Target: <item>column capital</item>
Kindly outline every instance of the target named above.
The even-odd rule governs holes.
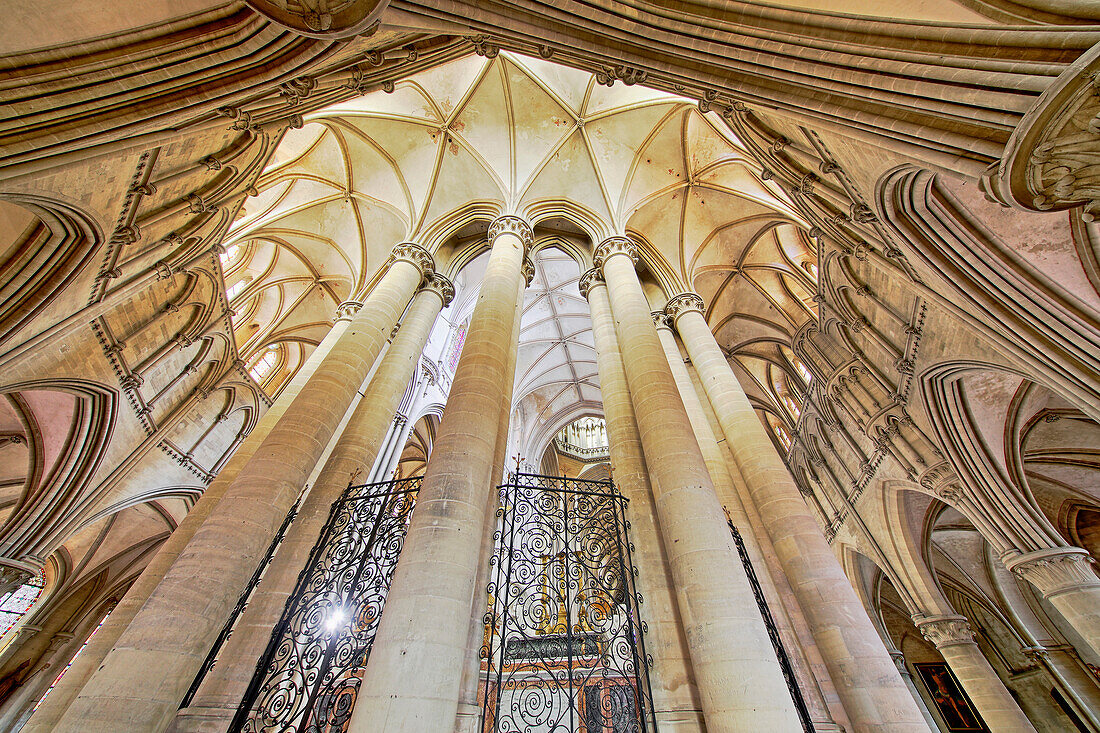
[[[705,315],[705,303],[700,295],[692,292],[686,292],[671,297],[665,307],[665,311],[668,315],[674,324],[680,316],[689,311],[694,311]]]
[[[594,252],[594,263],[597,269],[602,270],[605,262],[609,257],[615,254],[623,254],[628,256],[635,265],[638,261],[639,257],[637,248],[633,242],[626,237],[616,236],[603,240],[596,248]]]
[[[578,288],[582,295],[587,299],[592,288],[605,283],[603,279],[602,274],[598,268],[592,268],[583,273],[580,277],[578,283]]]
[[[1011,572],[1035,586],[1046,599],[1064,593],[1082,588],[1097,586],[1100,582],[1093,568],[1095,561],[1086,550],[1076,547],[1059,547],[1018,554],[1003,558],[1004,565]]]
[[[349,300],[339,304],[336,309],[335,321],[338,322],[344,320],[351,320],[361,308],[363,304],[361,301]]]
[[[529,257],[525,257],[522,266],[521,271],[525,281],[525,287],[530,287],[536,273],[535,267],[533,262]]]
[[[487,234],[490,244],[499,236],[506,233],[514,235],[521,240],[525,253],[529,250],[533,242],[533,230],[530,224],[521,217],[513,215],[503,215],[494,220],[490,225]]]
[[[673,323],[672,319],[664,310],[651,312],[651,316],[654,322],[654,326],[658,329],[664,328],[665,329],[672,330]]]
[[[419,268],[422,274],[426,276],[434,271],[434,261],[430,253],[420,245],[413,242],[401,242],[394,246],[391,256],[390,262],[402,260],[410,263]]]
[[[916,615],[913,620],[922,636],[938,649],[955,645],[974,643],[973,633],[966,618],[959,615],[922,616]]]
[[[427,277],[426,281],[421,285],[420,290],[434,293],[440,297],[444,307],[448,306],[452,301],[455,295],[455,289],[453,283],[447,277],[435,272],[431,272]]]

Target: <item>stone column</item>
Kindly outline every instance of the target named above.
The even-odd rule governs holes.
[[[514,330],[516,335],[509,349],[507,374],[512,375],[502,397],[499,426],[494,454],[491,482],[494,490],[485,506],[486,517],[484,523],[479,562],[475,583],[473,610],[471,614],[455,730],[455,733],[474,733],[479,730],[483,698],[479,693],[479,684],[481,677],[481,654],[485,636],[485,615],[488,611],[488,587],[491,571],[489,563],[495,548],[494,536],[499,522],[496,512],[499,505],[499,498],[495,489],[503,480],[507,462],[507,447],[520,334],[523,312],[523,292],[532,282],[535,272],[533,263],[528,257],[523,264],[523,281],[517,298],[521,306],[515,310]]]
[[[704,320],[702,299],[693,293],[671,299],[666,309],[671,314],[719,422],[728,446],[812,631],[854,729],[863,733],[928,732],[927,725],[819,527],[806,506],[792,478]]]
[[[343,303],[337,310],[337,317],[333,327],[239,447],[173,533],[162,545],[95,635],[22,730],[28,733],[49,733],[55,729],[62,715],[97,669],[186,546],[248,461],[281,418],[323,359],[348,327],[353,309],[358,310],[360,303]]]
[[[180,711],[169,730],[177,733],[220,732],[226,730],[243,696],[309,554],[319,538],[333,503],[338,500],[354,477],[364,480],[381,444],[438,315],[454,295],[453,285],[443,276],[433,273],[411,302],[398,331],[309,493],[266,572],[219,656],[217,664],[210,670],[188,708]]]
[[[746,730],[797,730],[802,726],[794,707],[697,442],[653,324],[649,306],[634,268],[638,256],[630,240],[618,236],[600,243],[595,259],[606,280],[616,333],[655,499],[706,723],[709,733],[729,733]]]
[[[467,336],[399,560],[350,723],[350,733],[451,733],[455,725],[470,620],[487,515],[486,508],[494,490],[492,475],[504,395],[514,376],[508,373],[510,348],[517,336],[515,329],[524,255],[533,240],[531,228],[520,218],[508,215],[495,220],[489,230],[491,252]]]
[[[1100,655],[1100,581],[1094,569],[1094,560],[1085,549],[1073,547],[1046,549],[1004,557],[1004,563],[1006,568],[1038,589],[1044,598],[1051,603],[1096,654]]]
[[[1035,733],[1035,729],[976,645],[967,618],[958,615],[922,616],[914,616],[914,622],[923,637],[935,646],[989,728],[998,733]]]
[[[109,730],[115,733],[159,731],[166,728],[230,611],[361,386],[397,320],[432,264],[430,255],[416,244],[398,244],[387,270],[348,327],[211,512],[59,722],[57,731]]]
[[[620,490],[629,501],[627,509],[631,525],[631,539],[635,547],[635,564],[639,567],[638,588],[645,601],[640,610],[649,630],[645,636],[646,650],[652,657],[651,681],[657,722],[661,729],[676,733],[705,730],[697,688],[692,670],[682,616],[678,607],[667,553],[661,533],[654,497],[617,339],[606,285],[593,268],[582,276],[578,286],[589,302],[605,422],[607,427],[613,477]]]
[[[888,647],[888,651],[906,686],[916,702],[930,730],[939,733],[939,727],[919,691],[907,666],[903,653],[895,648],[894,649],[892,643]]]

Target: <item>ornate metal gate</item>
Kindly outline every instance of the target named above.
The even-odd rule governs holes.
[[[229,731],[236,733],[271,733],[289,731],[300,733],[336,733],[346,730],[394,569],[401,551],[421,477],[349,487],[334,507],[263,654]]]
[[[501,488],[500,518],[487,618],[487,639],[482,667],[484,692],[483,733],[629,733],[656,730],[644,645],[624,510],[626,502],[610,481],[588,481],[516,472]]]

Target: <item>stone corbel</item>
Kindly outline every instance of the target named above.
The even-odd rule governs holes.
[[[299,34],[315,38],[334,40],[374,34],[380,24],[380,19],[388,4],[388,0],[331,0],[315,9],[311,5],[283,0],[246,0],[247,4],[258,13],[280,25]]]
[[[980,180],[981,189],[991,201],[1025,210],[1040,211],[1063,210],[1084,204],[1084,220],[1093,221],[1100,213],[1100,44],[1096,44],[1058,77],[1024,116],[1007,143],[1002,159],[989,167]]]

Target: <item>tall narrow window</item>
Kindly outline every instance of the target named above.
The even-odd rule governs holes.
[[[226,295],[228,301],[233,301],[243,290],[247,283],[243,278],[227,288]]]
[[[32,713],[37,710],[42,703],[62,678],[83,651],[99,629],[101,628],[111,613],[109,610],[74,655],[53,681],[49,687],[33,708]]]
[[[447,361],[449,370],[453,372],[456,366],[462,350],[467,333],[468,321],[457,328],[454,334]]]
[[[256,382],[261,382],[269,375],[277,360],[277,349],[270,348],[254,363],[250,370],[250,374]]]
[[[227,269],[237,261],[242,249],[240,245],[232,245],[223,252],[219,257],[223,270]]]

